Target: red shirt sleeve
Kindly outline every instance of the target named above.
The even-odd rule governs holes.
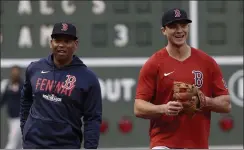
[[[152,57],[148,59],[148,60],[143,66],[140,71],[139,76],[136,92],[136,99],[141,99],[147,101],[151,101],[156,89],[157,73],[158,68],[158,64],[154,57],[152,55]]]
[[[213,62],[211,67],[212,71],[212,80],[213,78],[212,85],[213,89],[212,94],[213,92],[212,96],[215,97],[222,95],[229,95],[228,89],[222,73],[220,67],[213,58]]]

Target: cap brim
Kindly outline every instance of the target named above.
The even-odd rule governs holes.
[[[188,23],[192,23],[192,20],[184,18],[178,18],[180,19],[176,19],[172,21],[166,23],[164,26],[168,26],[167,25],[175,23],[181,21],[186,21]]]
[[[52,34],[51,37],[52,38],[54,38],[58,36],[66,35],[72,37],[76,40],[79,38],[75,36],[68,33],[54,33],[56,34]]]

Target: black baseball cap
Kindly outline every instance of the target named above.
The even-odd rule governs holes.
[[[189,23],[190,23],[193,21],[189,19],[185,10],[178,8],[174,8],[172,9],[171,9],[165,12],[162,17],[162,27],[166,27],[165,26],[173,23],[179,21],[185,21]]]
[[[75,40],[79,38],[77,37],[76,32],[76,27],[73,25],[69,23],[56,23],[53,28],[53,30],[51,36],[53,38],[54,38],[58,35],[68,35],[74,37]]]

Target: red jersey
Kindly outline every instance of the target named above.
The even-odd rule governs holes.
[[[207,97],[215,97],[221,95],[228,95],[228,91],[225,84],[220,68],[214,59],[198,49],[191,48],[191,56],[183,61],[179,61],[170,56],[165,48],[163,48],[150,57],[146,63],[145,63],[140,72],[136,94],[136,99],[140,99],[148,101],[156,105],[165,104],[172,99],[172,95],[173,81],[180,81],[196,85]],[[159,118],[150,120],[150,147],[161,146],[165,146],[171,148],[183,148],[208,149],[208,140],[210,132],[210,126],[211,112],[206,110],[198,113],[192,118],[184,114],[176,116],[169,116],[163,115]]]

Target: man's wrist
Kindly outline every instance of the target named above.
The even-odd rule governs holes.
[[[157,109],[160,115],[161,114],[166,114],[166,107],[165,106],[167,105],[163,104],[161,105],[157,105],[158,108]]]
[[[205,96],[206,102],[205,107],[203,108],[211,109],[212,105],[213,98]]]

